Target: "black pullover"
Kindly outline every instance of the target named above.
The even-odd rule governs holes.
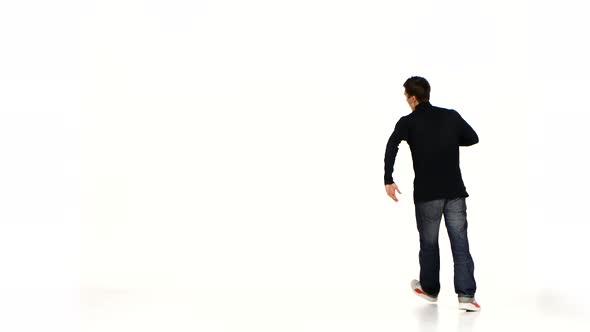
[[[387,143],[384,161],[384,184],[394,183],[392,176],[395,160],[401,140],[405,140],[410,147],[415,175],[413,196],[414,202],[418,202],[444,198],[469,197],[462,179],[459,161],[459,146],[468,146],[478,143],[479,139],[476,133],[457,111],[434,106],[427,101],[423,101],[416,106],[414,111],[407,115],[400,118]]]

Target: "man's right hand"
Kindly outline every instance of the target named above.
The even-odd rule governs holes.
[[[398,200],[396,196],[396,191],[401,194],[401,192],[398,187],[395,183],[391,183],[393,184],[389,184],[385,185],[386,192],[388,196],[389,196],[396,202],[398,202]]]

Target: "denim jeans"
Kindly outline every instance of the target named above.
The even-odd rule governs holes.
[[[474,277],[474,263],[469,248],[467,229],[466,206],[465,197],[449,199],[439,199],[423,202],[415,202],[415,211],[420,240],[419,260],[420,264],[420,284],[424,292],[436,297],[439,293],[440,289],[439,275],[440,267],[439,245],[438,241],[441,218],[444,214],[445,223],[451,246],[454,264],[454,283],[455,293],[460,297],[474,297],[476,290],[476,283]]]

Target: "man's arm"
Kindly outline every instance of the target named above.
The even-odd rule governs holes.
[[[475,144],[479,142],[479,139],[477,134],[473,129],[461,116],[457,111],[457,113],[460,122],[459,126],[460,130],[459,135],[459,146],[470,146]]]
[[[407,135],[408,129],[404,117],[401,117],[398,121],[393,132],[390,137],[387,143],[386,148],[384,160],[384,181],[385,185],[394,183],[392,176],[395,161],[398,150],[398,147],[402,139],[407,141]]]

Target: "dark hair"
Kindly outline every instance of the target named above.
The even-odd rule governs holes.
[[[430,95],[430,86],[428,82],[425,78],[417,76],[413,76],[406,80],[404,84],[405,92],[410,96],[415,96],[419,102],[425,101],[429,101]]]

